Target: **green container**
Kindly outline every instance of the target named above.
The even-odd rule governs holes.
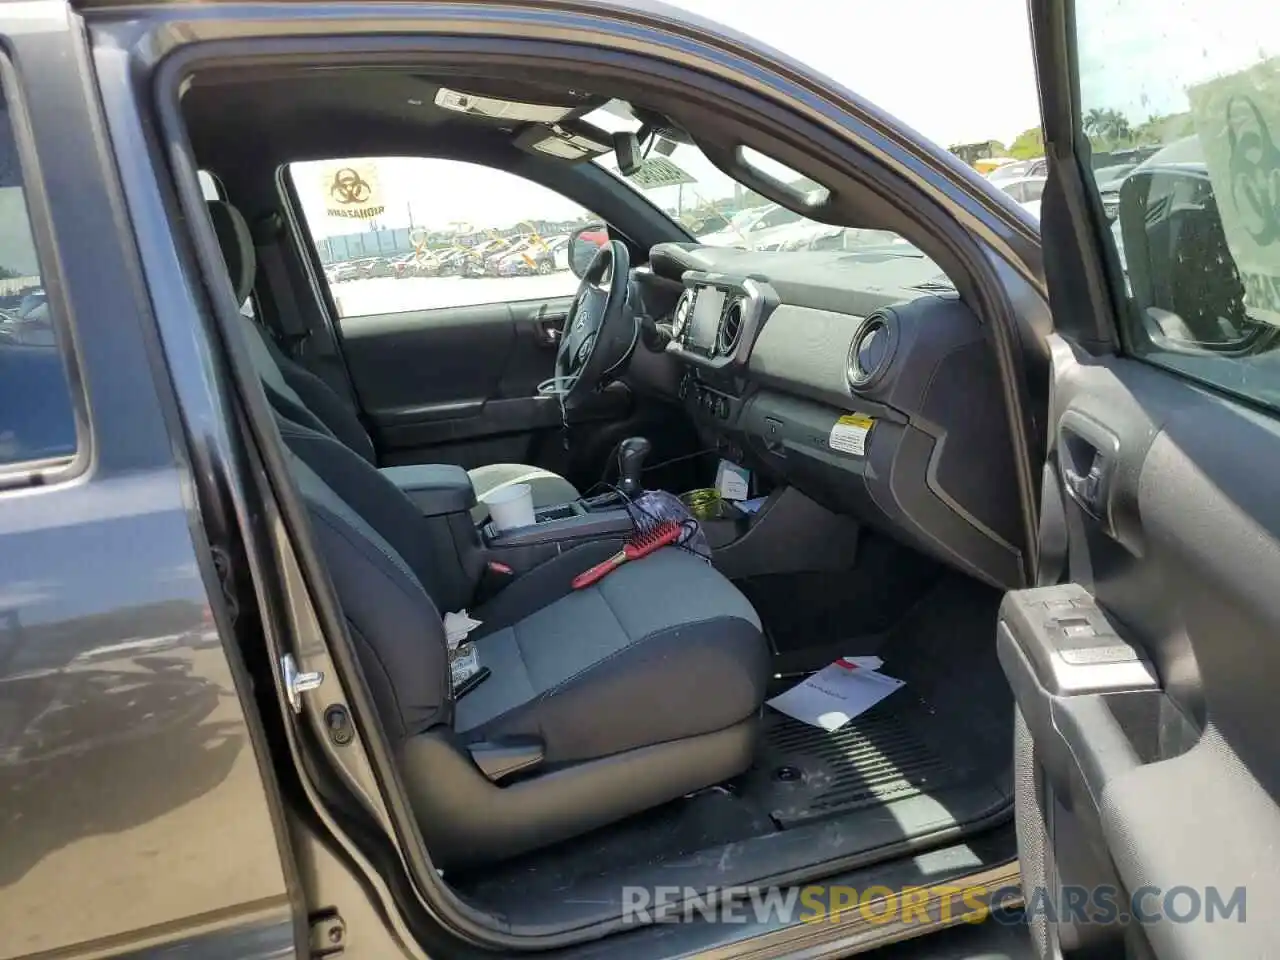
[[[721,518],[725,511],[725,504],[718,490],[714,488],[704,488],[691,491],[681,495],[680,499],[694,517],[702,522]]]

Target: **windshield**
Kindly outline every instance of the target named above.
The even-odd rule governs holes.
[[[819,222],[771,201],[738,182],[715,166],[696,145],[652,137],[640,146],[644,158],[640,170],[628,177],[621,175],[613,152],[596,158],[595,162],[628,184],[684,226],[702,245],[763,251],[833,251],[890,253],[924,258],[922,252],[891,231],[841,227]],[[584,118],[609,133],[620,131],[639,132],[640,125],[626,104],[614,101]],[[769,175],[814,198],[824,190],[819,184],[768,158],[753,152],[751,162]]]

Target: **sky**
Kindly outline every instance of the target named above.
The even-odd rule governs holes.
[[[993,138],[1006,142],[1040,121],[1025,0],[984,0],[980,4],[944,0],[671,0],[671,4],[728,26],[797,59],[857,93],[944,146]],[[507,228],[525,217],[569,220],[581,211],[563,199],[489,170],[458,164],[405,159],[380,162],[378,172],[388,209],[380,226],[407,226],[411,210],[415,225],[439,228],[461,221]],[[321,171],[299,165],[298,186],[313,230],[321,236],[352,232],[351,224],[325,215]],[[701,193],[723,196],[730,187],[716,168],[683,150],[676,159],[701,183]],[[654,200],[664,207],[675,206],[674,191],[664,189]]]
[[[1183,112],[1192,108],[1186,90],[1214,78],[1225,76],[1280,54],[1280,5],[1253,0],[1104,0],[1077,0],[1076,14],[1080,51],[1081,101],[1084,112],[1094,108],[1119,110],[1135,125],[1152,116]]]

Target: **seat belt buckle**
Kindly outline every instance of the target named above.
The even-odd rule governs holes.
[[[476,588],[474,605],[478,606],[497,595],[519,576],[516,571],[508,564],[495,560],[489,560],[482,571],[481,576]]]

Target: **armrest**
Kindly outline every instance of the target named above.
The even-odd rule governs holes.
[[[452,465],[427,464],[379,468],[380,472],[411,499],[425,517],[469,511],[477,502],[475,491],[470,477],[463,468]]]
[[[520,547],[538,544],[602,538],[610,536],[629,536],[634,530],[634,521],[627,510],[619,508],[612,510],[596,510],[557,520],[551,520],[512,530],[499,532],[490,524],[485,527],[485,541],[490,548]]]
[[[497,782],[508,776],[531,769],[541,764],[545,754],[545,746],[540,738],[531,735],[506,737],[500,740],[473,743],[466,746],[473,760],[484,775],[492,782]]]

